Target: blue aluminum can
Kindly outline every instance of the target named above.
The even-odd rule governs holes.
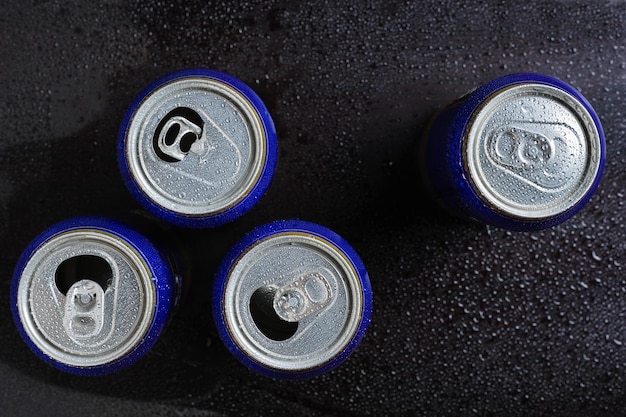
[[[278,148],[275,128],[267,108],[255,92],[241,81],[227,74],[207,69],[186,69],[169,74],[155,81],[141,92],[127,110],[120,128],[118,143],[118,161],[123,178],[130,192],[144,208],[156,216],[177,226],[195,228],[216,227],[236,219],[252,208],[268,188],[275,169]]]
[[[20,257],[14,272],[10,292],[12,313],[19,333],[33,352],[45,362],[63,371],[80,375],[103,375],[123,369],[139,360],[155,343],[173,314],[181,294],[181,280],[177,272],[176,258],[166,251],[165,247],[126,222],[100,217],[76,217],[53,225],[34,239]]]
[[[533,73],[516,73],[492,80],[447,106],[434,117],[425,134],[421,156],[421,166],[426,184],[443,207],[455,215],[510,230],[525,231],[544,229],[562,223],[578,212],[589,200],[600,182],[605,161],[605,138],[599,118],[587,100],[569,84],[550,76]]]
[[[243,237],[228,253],[217,272],[213,293],[213,313],[221,339],[236,358],[249,368],[269,377],[284,379],[310,378],[328,371],[339,365],[351,354],[361,341],[369,324],[372,307],[372,292],[366,269],[354,249],[337,234],[317,224],[296,220],[283,220],[260,226]]]

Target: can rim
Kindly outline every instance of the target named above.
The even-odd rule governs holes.
[[[511,85],[500,89],[491,94],[474,113],[466,131],[463,148],[465,169],[468,174],[468,178],[481,199],[493,209],[506,216],[522,220],[532,221],[547,219],[553,217],[577,204],[590,191],[601,165],[600,160],[594,157],[600,149],[599,133],[589,112],[582,105],[578,109],[576,98],[567,92],[552,85],[530,82]],[[587,151],[585,169],[575,187],[568,194],[553,201],[549,204],[524,206],[509,200],[498,191],[484,175],[482,167],[478,160],[478,149],[482,142],[478,136],[491,114],[486,114],[490,108],[494,110],[498,108],[496,101],[500,102],[522,94],[520,90],[547,96],[562,106],[569,108],[579,121],[587,139]]]
[[[467,205],[472,217],[486,223],[509,229],[522,231],[539,230],[554,226],[563,222],[573,216],[591,199],[601,180],[604,169],[606,156],[606,146],[605,135],[599,117],[589,102],[579,91],[569,84],[557,78],[545,74],[529,72],[520,72],[506,75],[492,80],[480,86],[468,94],[459,105],[458,109],[454,118],[453,127],[455,131],[460,132],[459,140],[451,142],[450,154],[455,156],[454,164],[456,175],[465,179],[457,182],[461,193],[470,197]],[[587,191],[576,204],[563,211],[548,217],[536,219],[531,219],[507,215],[496,210],[481,197],[473,188],[465,165],[463,148],[474,116],[484,101],[497,91],[521,84],[528,83],[546,85],[559,89],[574,97],[588,113],[598,133],[598,166],[596,174]]]
[[[213,288],[213,315],[220,337],[230,352],[242,363],[250,369],[269,377],[283,379],[299,379],[310,378],[326,372],[343,362],[359,344],[364,336],[371,319],[372,305],[372,292],[368,274],[361,259],[353,248],[342,238],[334,232],[320,225],[296,219],[275,221],[255,228],[246,234],[230,249],[220,265],[217,271]],[[232,269],[247,250],[258,242],[284,233],[298,233],[310,235],[328,242],[338,249],[350,264],[356,274],[355,278],[359,281],[362,296],[360,318],[353,334],[343,349],[327,361],[319,365],[302,369],[289,370],[273,368],[251,358],[238,344],[228,329],[225,317],[226,307],[224,297],[229,276]]]
[[[82,216],[61,221],[47,228],[30,242],[19,258],[13,273],[10,288],[11,310],[14,322],[21,337],[32,352],[49,365],[68,373],[85,376],[99,376],[116,372],[133,364],[143,357],[154,344],[163,330],[173,309],[176,298],[176,278],[165,255],[144,236],[129,225],[115,220],[96,216]],[[69,364],[56,359],[45,352],[34,342],[21,320],[19,309],[18,291],[22,275],[32,255],[49,241],[63,234],[87,229],[106,233],[118,239],[134,251],[142,260],[150,274],[148,284],[155,292],[153,305],[147,307],[147,313],[151,318],[143,334],[136,345],[121,356],[106,363],[89,366],[81,366]]]
[[[181,227],[194,228],[210,228],[219,226],[232,221],[241,216],[252,208],[258,200],[268,189],[275,170],[278,156],[277,136],[275,126],[267,108],[259,96],[244,82],[228,74],[215,70],[203,68],[190,68],[172,72],[153,81],[138,94],[127,109],[123,117],[118,134],[117,153],[118,163],[125,185],[133,196],[144,208],[163,220]],[[177,81],[194,78],[210,80],[218,82],[231,89],[250,105],[250,111],[256,115],[262,134],[260,140],[264,148],[264,153],[259,163],[260,169],[256,174],[256,178],[251,182],[247,192],[229,205],[218,210],[204,213],[181,213],[154,200],[139,186],[137,179],[133,173],[133,168],[127,153],[128,141],[127,134],[137,110],[146,99],[160,88],[166,85]]]

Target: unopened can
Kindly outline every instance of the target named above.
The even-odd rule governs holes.
[[[285,379],[309,378],[328,371],[343,362],[359,344],[370,321],[372,306],[372,293],[366,269],[354,249],[337,234],[317,224],[296,220],[282,220],[258,227],[242,238],[228,253],[217,272],[213,294],[213,313],[221,339],[236,358],[251,369],[269,377]]]
[[[33,240],[20,257],[13,276],[11,287],[11,308],[18,331],[31,350],[44,361],[66,372],[81,375],[102,375],[120,370],[136,362],[153,346],[173,313],[181,293],[181,283],[175,256],[167,252],[162,243],[156,242],[125,222],[101,217],[76,217],[53,225]]]
[[[127,110],[120,128],[118,144],[118,160],[121,172],[128,189],[143,207],[163,220],[179,226],[201,228],[215,227],[234,220],[252,208],[269,186],[277,161],[277,139],[273,121],[264,103],[251,88],[235,77],[210,69],[187,69],[174,72],[155,81],[142,91]]]
[[[587,100],[569,84],[550,76],[533,73],[516,73],[492,80],[449,105],[436,115],[426,132],[422,152],[422,168],[427,185],[446,209],[459,216],[511,230],[528,231],[543,229],[562,223],[578,212],[591,197],[600,182],[605,160],[605,138],[599,118]]]

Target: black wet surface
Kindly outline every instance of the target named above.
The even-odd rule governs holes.
[[[626,416],[626,230],[624,212],[626,152],[624,110],[626,91],[626,1],[593,1],[382,1],[312,1],[206,2],[202,1],[8,2],[0,12],[0,127],[0,291],[5,301],[0,313],[0,416],[233,416],[237,415],[318,416]],[[116,166],[115,145],[120,119],[133,97],[148,83],[170,71],[190,67],[208,67],[232,74],[250,85],[268,105],[279,135],[279,162],[270,190],[246,216],[220,229],[203,231],[177,231],[199,260],[189,298],[154,349],[136,365],[117,374],[100,378],[82,378],[61,373],[38,360],[20,340],[10,316],[8,298],[10,276],[18,256],[32,238],[54,222],[77,215],[138,208],[124,187]],[[446,103],[494,77],[517,71],[543,72],[569,82],[587,97],[599,115],[607,138],[607,166],[599,190],[581,212],[559,227],[535,233],[512,233],[451,218],[433,207],[421,190],[412,150],[430,117]],[[245,369],[223,348],[210,317],[210,291],[214,270],[228,248],[253,226],[290,216],[317,222],[338,232],[359,252],[369,271],[374,293],[373,321],[360,347],[342,366],[316,379],[296,382],[270,380]]]

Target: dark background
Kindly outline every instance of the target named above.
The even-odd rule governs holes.
[[[625,194],[626,2],[619,0],[575,1],[279,1],[15,1],[4,2],[0,15],[0,295],[0,416],[363,416],[626,416],[626,250]],[[116,166],[115,146],[121,117],[135,95],[156,77],[186,67],[208,67],[232,74],[250,85],[267,104],[279,133],[279,163],[270,189],[254,209],[238,221],[216,230],[176,231],[197,257],[190,296],[155,348],[135,366],[109,377],[83,378],[64,374],[42,363],[19,338],[9,313],[9,280],[18,256],[30,240],[52,223],[75,215],[102,214],[139,207],[124,187]],[[558,227],[535,233],[513,233],[452,218],[433,207],[420,186],[412,151],[430,117],[444,104],[494,77],[517,71],[537,71],[561,78],[583,92],[600,116],[607,137],[607,166],[599,190],[579,214]],[[316,222],[337,231],[359,252],[369,271],[374,293],[373,321],[360,347],[342,366],[316,379],[298,382],[270,380],[245,369],[226,350],[217,337],[210,313],[210,290],[216,266],[229,247],[253,226],[290,216]]]

